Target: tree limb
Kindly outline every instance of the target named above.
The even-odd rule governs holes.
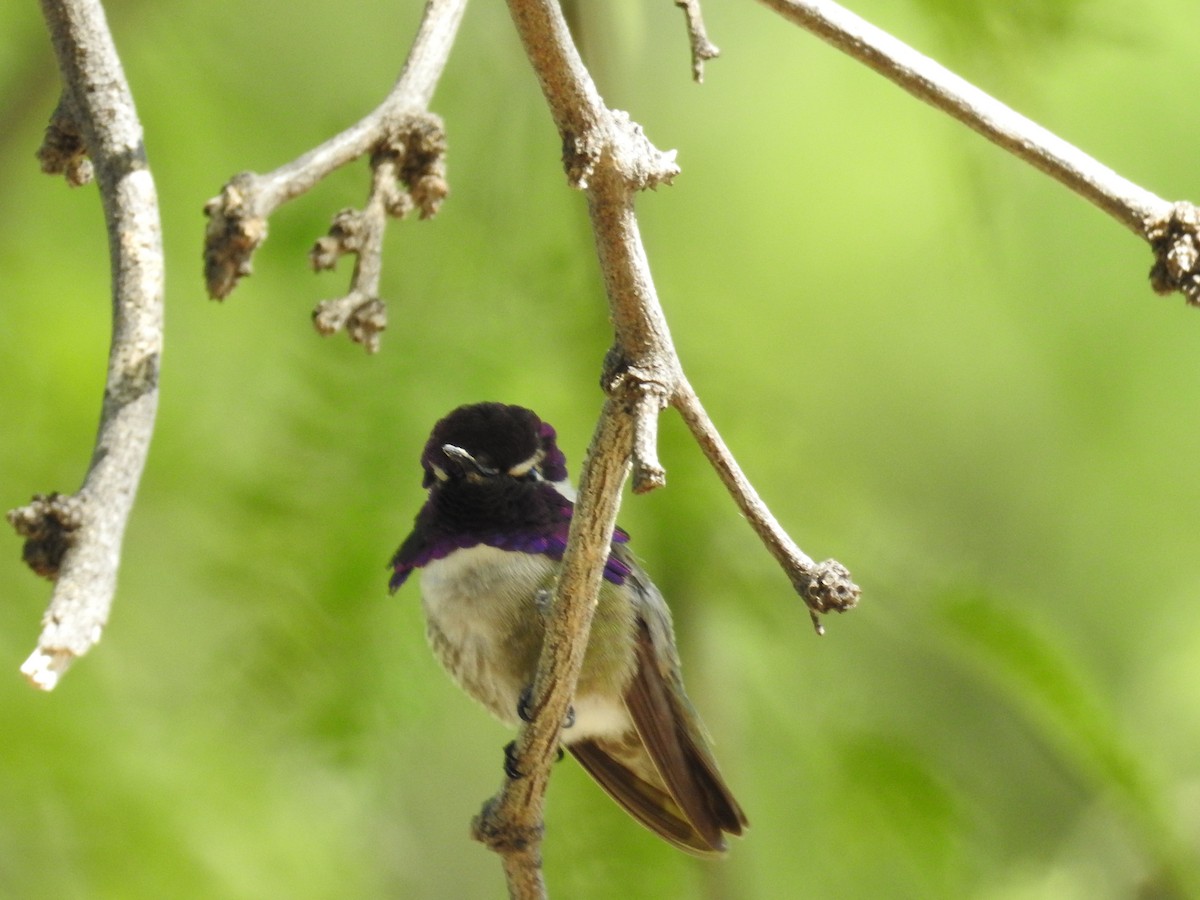
[[[99,641],[114,595],[122,540],[148,450],[155,420],[159,363],[162,348],[163,258],[157,196],[142,142],[142,129],[99,0],[43,0],[42,5],[65,87],[40,154],[44,170],[64,173],[70,183],[81,183],[91,175],[81,156],[86,149],[99,187],[107,225],[113,281],[113,333],[98,434],[91,463],[80,490],[74,495],[36,496],[30,505],[8,512],[8,520],[26,540],[24,555],[34,570],[56,582],[37,647],[20,669],[36,687],[51,690],[69,665]]]
[[[1190,305],[1200,305],[1200,213],[1190,202],[1172,203],[1129,181],[1074,146],[995,99],[936,62],[830,0],[758,0],[765,5],[863,63],[923,101],[942,110],[1002,148],[1034,166],[1095,205],[1149,243],[1156,259],[1150,275],[1153,288],[1159,293],[1182,292]]]
[[[515,899],[546,896],[539,866],[544,795],[562,726],[575,689],[625,478],[633,471],[635,490],[650,490],[666,482],[655,448],[658,413],[667,403],[678,406],[743,509],[756,515],[755,528],[776,544],[771,549],[784,565],[813,613],[847,609],[857,601],[858,591],[843,568],[836,584],[783,534],[733,461],[684,378],[653,283],[634,209],[635,193],[671,181],[678,172],[673,153],[658,151],[625,112],[607,109],[580,58],[555,0],[509,0],[510,11],[562,138],[564,166],[570,185],[585,192],[614,327],[615,343],[605,359],[603,381],[608,396],[581,475],[580,490],[532,694],[532,718],[517,739],[514,757],[521,778],[507,779],[499,794],[487,803],[473,825],[475,837],[502,855],[510,893]]]
[[[379,333],[387,326],[384,305],[378,294],[384,228],[389,217],[402,218],[415,207],[423,218],[434,216],[448,192],[445,177],[445,138],[441,121],[427,109],[445,65],[466,5],[466,0],[427,0],[418,31],[399,79],[383,103],[356,124],[293,161],[264,175],[246,171],[233,177],[218,196],[206,203],[205,278],[211,298],[227,298],[242,277],[251,274],[251,255],[267,238],[269,216],[281,205],[306,192],[338,168],[371,153],[372,181],[365,210],[338,212],[328,237],[319,240],[309,256],[314,269],[332,268],[340,254],[353,253],[357,258],[349,292],[341,298],[324,301],[314,310],[314,326],[324,335],[346,327],[352,340],[372,351],[378,349]]]

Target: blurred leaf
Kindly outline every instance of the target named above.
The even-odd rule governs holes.
[[[1144,851],[1162,875],[1187,897],[1200,891],[1200,857],[1180,839],[1167,803],[1145,754],[1133,750],[1103,705],[1097,690],[1086,682],[1061,645],[1033,628],[1019,606],[975,593],[967,596],[950,595],[939,605],[939,618],[969,657],[995,675],[1009,703],[1026,715],[1043,738],[1057,747],[1074,770],[1112,796],[1129,815],[1130,826],[1138,832]]]
[[[915,5],[936,20],[948,31],[957,32],[961,42],[1023,42],[1032,47],[1039,47],[1077,35],[1088,9],[1096,5],[1094,0],[1012,0],[1006,3],[995,3],[988,0],[911,0]]]

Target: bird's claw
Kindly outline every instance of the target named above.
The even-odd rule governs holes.
[[[523,773],[517,768],[516,749],[516,741],[510,741],[504,748],[504,770],[506,777],[511,780],[515,780],[523,777]]]
[[[534,717],[532,708],[533,704],[532,686],[528,686],[520,692],[517,704],[517,715],[522,722],[528,723],[532,722]],[[568,730],[575,724],[576,718],[574,707],[569,706],[561,727]]]
[[[516,741],[514,740],[505,745],[504,750],[504,771],[507,778],[511,780],[516,780],[523,777],[524,773],[517,767],[517,754]],[[556,750],[555,763],[561,762],[565,754],[563,749],[560,745]]]

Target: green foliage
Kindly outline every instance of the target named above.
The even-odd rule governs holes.
[[[1017,0],[1002,4],[991,3],[986,0],[913,0],[914,4],[933,17],[944,26],[974,40],[1001,40],[1019,38],[1025,41],[1039,41],[1069,39],[1077,33],[1090,7],[1102,5],[1089,0]]]
[[[679,147],[682,177],[638,204],[658,287],[688,374],[760,493],[809,554],[846,561],[865,590],[862,606],[813,637],[806,614],[671,413],[661,424],[667,490],[626,501],[620,518],[675,610],[687,682],[753,826],[722,864],[694,862],[641,831],[567,760],[551,783],[545,863],[553,896],[580,898],[1106,898],[1200,894],[1200,628],[1195,530],[1199,317],[1147,289],[1147,249],[1095,210],[752,3],[706,8],[710,34],[725,54],[692,86],[680,14],[668,4],[621,4],[594,53],[608,101],[631,112],[660,147]],[[467,837],[467,821],[498,785],[505,731],[449,684],[425,647],[415,583],[389,598],[385,565],[421,501],[417,458],[430,424],[454,404],[488,398],[528,404],[556,424],[576,472],[602,400],[595,383],[610,336],[582,199],[565,188],[555,134],[501,4],[474,4],[434,104],[448,125],[452,195],[435,221],[398,223],[389,234],[383,274],[391,324],[378,357],[310,330],[311,306],[345,288],[349,266],[314,277],[304,255],[335,211],[366,196],[360,164],[279,212],[251,277],[221,306],[205,302],[199,276],[203,202],[236,170],[278,166],[373,107],[390,85],[422,4],[336,15],[329,6],[190,3],[117,5],[110,12],[142,117],[162,201],[168,257],[168,327],[159,427],[130,531],[114,615],[102,643],[47,697],[18,678],[49,589],[21,567],[16,537],[0,557],[0,722],[0,898],[486,897],[503,894],[499,863]],[[107,255],[94,188],[73,191],[37,174],[32,155],[57,94],[52,62],[30,6],[0,7],[0,357],[0,501],[77,486],[91,449],[107,342]],[[989,4],[924,1],[854,7],[965,73],[1134,179],[1169,196],[1196,196],[1192,102],[1200,12],[1188,1]]]

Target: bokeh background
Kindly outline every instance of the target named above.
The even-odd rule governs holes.
[[[677,147],[683,175],[638,203],[656,281],[687,371],[725,437],[776,514],[810,555],[842,559],[863,587],[863,603],[818,639],[784,577],[752,535],[672,413],[660,435],[669,488],[625,503],[620,520],[674,608],[688,683],[753,826],[721,864],[691,860],[642,831],[567,761],[551,783],[545,852],[551,894],[571,898],[1099,898],[1200,896],[1200,415],[1200,313],[1149,291],[1147,247],[1089,205],[753,2],[707,4],[709,32],[725,53],[692,85],[681,15],[670,3],[578,4],[590,58],[608,103],[631,112],[660,148]],[[449,128],[452,196],[435,221],[400,223],[388,235],[383,284],[391,323],[378,356],[311,330],[312,305],[345,289],[350,268],[313,276],[305,253],[338,208],[362,203],[368,175],[358,164],[277,213],[250,279],[222,306],[206,301],[200,277],[202,206],[234,172],[279,166],[371,109],[394,81],[422,4],[120,2],[108,8],[137,101],[162,202],[168,263],[167,344],[157,436],[126,542],[118,599],[104,640],[50,696],[33,691],[16,672],[32,648],[49,589],[24,568],[12,534],[0,568],[0,896],[16,898],[450,898],[503,896],[498,860],[468,839],[468,820],[499,785],[504,730],[448,683],[425,646],[416,585],[388,597],[385,566],[422,500],[416,459],[431,423],[456,404],[487,398],[529,405],[555,424],[576,468],[602,402],[596,379],[610,336],[582,197],[564,186],[557,138],[502,4],[474,3],[434,103]],[[38,174],[33,154],[57,95],[55,66],[34,4],[0,4],[0,507],[79,485],[91,449],[108,340],[107,257],[97,195]],[[853,8],[1162,196],[1200,199],[1196,105],[1200,8],[1191,0],[855,0]]]

